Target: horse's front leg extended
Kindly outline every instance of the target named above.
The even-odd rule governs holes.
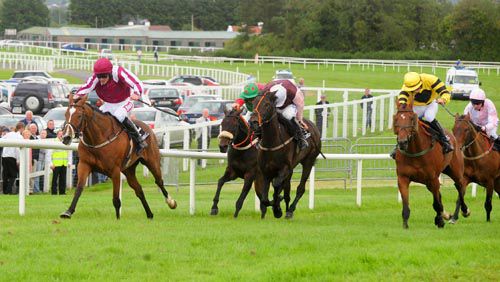
[[[120,191],[121,173],[119,169],[115,169],[112,174],[111,176],[113,185],[113,205],[115,209],[117,219],[120,219],[120,212],[121,204],[120,195]]]
[[[228,166],[226,169],[224,174],[218,181],[217,189],[215,195],[213,199],[213,204],[211,210],[211,215],[217,215],[219,210],[218,208],[218,204],[221,190],[223,185],[227,182],[235,179],[237,177],[236,176],[233,170]]]
[[[403,228],[407,229],[409,227],[408,225],[408,221],[410,216],[409,199],[409,185],[410,181],[408,177],[400,176],[398,176],[398,188],[402,198],[402,202],[403,206],[402,211],[403,224]]]
[[[77,170],[78,177],[78,181],[75,193],[69,209],[62,213],[60,215],[61,218],[65,218],[70,219],[73,213],[75,212],[77,203],[83,191],[83,188],[87,180],[88,175],[90,174],[91,170],[90,166],[86,163],[80,162],[78,166],[78,172]]]

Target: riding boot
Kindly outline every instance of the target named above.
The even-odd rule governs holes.
[[[132,121],[127,118],[125,118],[122,123],[129,134],[133,140],[137,145],[137,153],[141,152],[142,150],[148,146],[147,142],[142,138],[138,128],[135,125]]]
[[[439,137],[439,141],[441,144],[443,148],[443,153],[446,154],[454,150],[454,149],[450,142],[448,137],[446,135],[444,130],[436,119],[433,120],[433,121],[429,123],[432,128],[438,133]]]
[[[309,145],[307,139],[310,135],[309,133],[305,131],[305,129],[301,126],[296,118],[293,118],[291,121],[292,124],[294,124],[295,130],[295,139],[297,140],[300,151],[308,147]]]

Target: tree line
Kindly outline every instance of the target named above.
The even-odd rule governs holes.
[[[496,61],[500,60],[500,1],[496,0],[354,0],[182,0],[150,0],[146,1],[128,0],[72,0],[67,13],[67,21],[72,25],[103,27],[146,19],[155,25],[168,25],[174,30],[225,30],[228,25],[255,25],[259,22],[264,22],[263,35],[252,36],[245,33],[226,45],[225,54],[236,56],[252,56],[256,53],[265,54],[298,55],[317,57],[360,57],[431,58]],[[16,28],[20,30],[34,25],[45,26],[50,22],[48,11],[41,0],[4,0],[1,15],[2,28]]]

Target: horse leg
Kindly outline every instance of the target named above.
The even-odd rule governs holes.
[[[408,223],[408,221],[410,216],[409,197],[409,185],[410,181],[408,177],[398,176],[398,188],[402,198],[402,202],[403,206],[402,211],[403,224],[403,228],[407,229],[409,228]]]
[[[118,219],[120,219],[120,213],[121,201],[119,197],[120,191],[120,186],[121,178],[120,171],[117,167],[113,172],[111,176],[113,187],[113,198],[112,202],[115,209],[116,217]]]
[[[451,164],[442,172],[451,177],[454,182],[454,186],[455,186],[458,193],[455,210],[449,222],[449,223],[454,224],[458,221],[459,215],[459,211],[461,208],[463,217],[467,217],[470,215],[470,211],[467,206],[464,199],[466,191],[466,188],[469,182],[469,180],[463,175],[463,171],[457,169],[456,165]]]
[[[140,200],[145,210],[147,217],[147,218],[151,219],[153,218],[153,214],[146,200],[142,187],[138,181],[136,177],[136,168],[137,164],[134,165],[128,168],[123,172],[125,174],[128,183],[131,188],[134,189],[136,195]]]
[[[164,196],[166,202],[170,209],[174,209],[178,206],[177,205],[176,201],[172,198],[170,196],[166,189],[165,190],[164,185],[161,173],[160,163],[160,159],[159,155],[153,157],[150,157],[154,159],[142,159],[141,162],[142,163],[148,168],[153,175],[155,179],[155,183],[159,188]]]
[[[486,218],[487,222],[490,222],[490,215],[492,208],[492,197],[494,189],[494,182],[491,180],[486,183],[486,199],[484,205],[484,207],[486,211]],[[500,181],[495,181],[498,182]]]
[[[241,210],[243,203],[247,196],[251,188],[253,181],[254,183],[255,176],[252,171],[252,173],[246,173],[244,179],[244,184],[242,190],[238,199],[235,205],[235,210],[234,217],[236,218],[238,215],[240,210]]]
[[[313,159],[308,159],[302,163],[303,170],[302,173],[299,185],[298,184],[296,195],[294,200],[286,213],[286,218],[289,219],[293,218],[293,214],[296,208],[296,206],[298,202],[305,192],[305,188],[306,182],[309,177],[311,171],[315,161],[315,158],[311,158]]]
[[[272,206],[274,218],[281,218],[283,214],[280,204],[282,198],[280,196],[281,192],[283,188],[283,182],[279,183],[274,183],[274,180],[273,183],[273,187],[274,189]],[[277,186],[274,185],[278,184],[277,185]]]
[[[223,185],[227,182],[235,179],[237,177],[236,176],[233,170],[228,166],[226,169],[224,174],[218,181],[217,189],[215,195],[213,199],[213,205],[211,209],[211,215],[217,215],[218,213],[218,205],[220,193]]]
[[[439,191],[440,187],[439,179],[437,178],[431,181],[431,183],[427,184],[427,188],[433,195],[433,207],[436,212],[435,222],[434,222],[437,227],[439,228],[443,228],[445,224],[443,217],[444,218],[450,217],[444,214],[444,209],[442,203],[440,189]]]
[[[289,210],[291,197],[290,196],[291,186],[290,182],[291,182],[292,175],[290,175],[287,180],[285,180],[283,189],[284,193],[284,198],[286,206],[286,212],[290,211]]]
[[[262,179],[260,184],[259,184],[261,188],[260,207],[261,213],[261,219],[264,219],[267,211],[267,206],[271,205],[270,204],[268,197],[270,182],[272,181],[266,177],[262,176]],[[258,181],[259,177],[257,177]]]
[[[73,213],[75,212],[77,203],[83,191],[83,187],[84,187],[87,180],[88,175],[90,174],[91,170],[90,166],[86,163],[80,162],[78,166],[78,172],[77,170],[78,177],[78,181],[75,193],[73,199],[69,208],[64,212],[60,214],[60,218],[65,218],[70,219]]]

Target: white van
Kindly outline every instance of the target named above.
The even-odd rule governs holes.
[[[452,89],[451,91],[452,99],[469,100],[469,96],[472,90],[479,87],[480,83],[478,79],[478,75],[476,71],[471,69],[456,67],[452,67],[447,71],[445,84]]]

